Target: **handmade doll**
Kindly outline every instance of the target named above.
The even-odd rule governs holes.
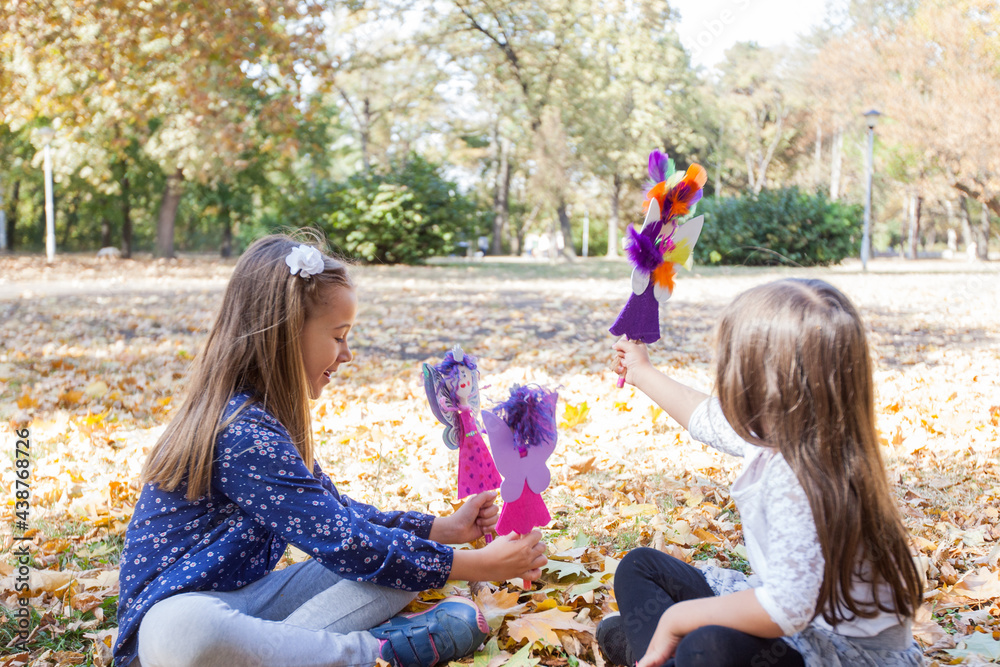
[[[654,184],[646,194],[646,216],[643,226],[638,232],[630,225],[626,242],[626,251],[634,267],[632,275],[632,293],[610,330],[613,335],[624,335],[630,340],[652,343],[660,339],[659,304],[669,299],[673,291],[677,264],[690,269],[692,251],[703,226],[703,216],[680,223],[679,218],[688,215],[701,198],[707,174],[700,165],[692,164],[685,173],[675,172],[673,161],[660,151],[653,151],[649,158],[649,172]]]
[[[550,473],[545,462],[555,449],[557,434],[555,413],[558,393],[536,386],[515,386],[511,391],[510,398],[489,412],[483,412],[484,424],[489,435],[490,446],[497,465],[504,477],[500,490],[504,502],[495,531],[502,536],[509,533],[528,534],[533,528],[547,525],[551,518],[541,494],[550,482]]]
[[[473,357],[465,354],[461,347],[457,346],[445,354],[444,361],[436,366],[423,365],[424,381],[425,388],[431,408],[437,419],[446,427],[443,436],[446,447],[459,450],[458,483],[457,487],[459,499],[485,491],[498,488],[502,481],[479,428],[477,418],[480,408],[477,368]]]

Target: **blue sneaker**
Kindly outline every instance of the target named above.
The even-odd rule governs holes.
[[[489,627],[479,607],[471,600],[458,596],[447,598],[429,609],[413,614],[397,616],[368,631],[382,641],[378,656],[396,667],[427,667],[463,658],[471,654],[488,637]]]

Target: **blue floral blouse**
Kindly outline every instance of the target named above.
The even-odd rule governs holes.
[[[393,588],[414,591],[443,586],[452,568],[453,550],[428,539],[434,517],[416,512],[384,512],[340,494],[317,464],[310,473],[285,428],[246,393],[236,394],[227,407],[225,420],[244,407],[243,412],[218,436],[210,493],[193,501],[185,498],[186,484],[169,493],[153,485],[144,486],[128,528],[120,564],[119,633],[115,649],[116,665],[128,666],[137,653],[137,633],[142,617],[155,603],[178,593],[205,590],[231,591],[256,581],[273,569],[290,542],[341,576]]]

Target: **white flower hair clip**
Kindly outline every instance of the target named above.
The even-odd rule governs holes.
[[[300,277],[308,279],[313,275],[324,272],[325,263],[322,255],[319,250],[311,246],[305,245],[300,245],[292,249],[290,253],[286,256],[285,261],[289,267],[292,275],[298,274]]]

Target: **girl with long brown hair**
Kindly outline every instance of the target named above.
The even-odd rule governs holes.
[[[419,590],[441,587],[448,579],[503,580],[514,577],[537,578],[546,560],[539,533],[494,539],[485,549],[455,550],[446,545],[476,540],[497,523],[494,491],[470,497],[460,509],[445,518],[414,512],[385,512],[342,495],[315,461],[308,406],[332,379],[339,366],[353,360],[348,338],[356,320],[357,296],[345,265],[303,241],[276,234],[254,242],[237,262],[216,321],[192,371],[186,400],[151,451],[143,473],[143,487],[127,532],[121,564],[116,664],[124,667],[367,666],[380,659],[402,667],[424,667],[466,656],[486,637],[488,627],[478,607],[466,598],[450,598],[417,615],[397,615]],[[279,571],[272,571],[289,543],[313,557]]]
[[[662,407],[697,439],[728,454],[744,457],[744,467],[730,490],[741,518],[752,576],[713,566],[694,567],[653,549],[636,549],[622,560],[615,575],[615,592],[621,614],[604,619],[598,629],[598,641],[611,662],[638,666],[789,667],[897,667],[921,665],[923,660],[909,627],[922,598],[921,578],[911,556],[908,537],[893,499],[876,436],[871,359],[861,318],[846,296],[823,281],[788,279],[756,287],[738,296],[724,313],[717,335],[716,398],[682,385],[652,367],[644,344],[619,340],[612,368]]]

